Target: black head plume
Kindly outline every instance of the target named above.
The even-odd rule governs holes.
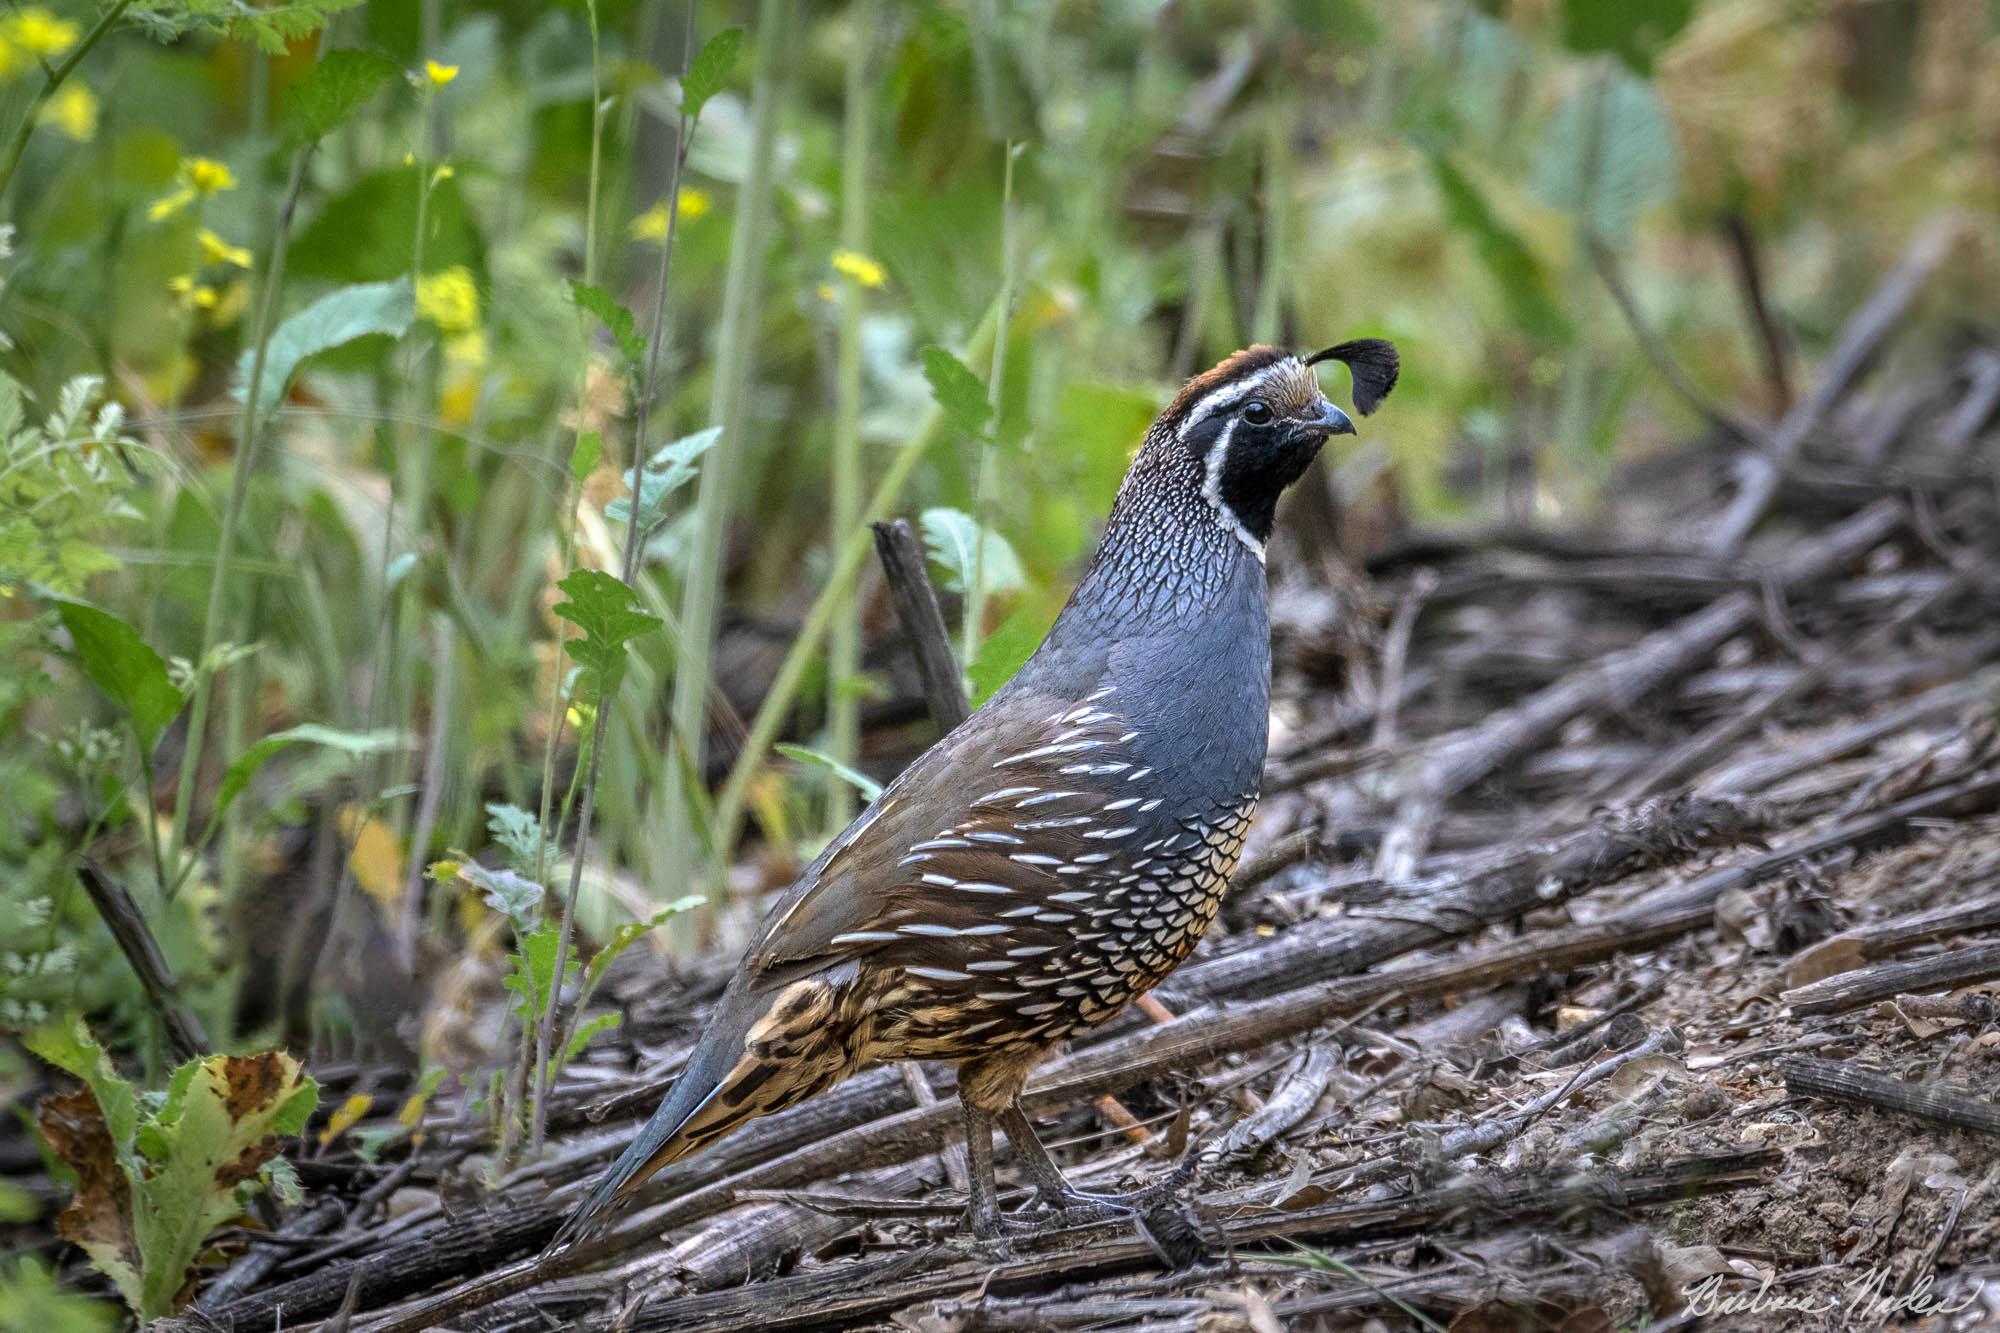
[[[1392,343],[1381,339],[1357,339],[1339,344],[1304,358],[1305,364],[1314,365],[1329,360],[1339,360],[1349,367],[1353,380],[1355,408],[1364,415],[1372,413],[1389,394],[1397,382],[1399,371],[1399,357]]]

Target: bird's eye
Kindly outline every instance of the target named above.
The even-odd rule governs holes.
[[[1267,424],[1273,417],[1272,409],[1263,400],[1251,400],[1241,410],[1242,419],[1253,425]]]

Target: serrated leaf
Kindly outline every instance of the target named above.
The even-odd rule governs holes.
[[[1561,7],[1561,40],[1571,50],[1584,53],[1611,53],[1640,76],[1650,75],[1655,57],[1677,37],[1694,15],[1694,0],[1563,0]]]
[[[536,815],[515,805],[504,803],[488,803],[485,808],[489,816],[488,827],[493,837],[508,853],[510,862],[515,870],[526,872],[536,867],[542,859],[545,838]]]
[[[117,1071],[84,1022],[78,1019],[67,1023],[50,1023],[28,1034],[23,1043],[40,1058],[88,1084],[94,1092],[114,1144],[129,1147],[136,1135],[138,1121],[137,1092]]]
[[[668,498],[698,476],[698,461],[720,438],[722,427],[716,425],[673,441],[655,451],[640,473],[640,512],[639,533],[642,541],[669,519],[664,504]],[[606,517],[618,523],[628,522],[631,514],[630,497],[620,497],[605,505]]]
[[[178,713],[185,699],[172,682],[166,663],[129,623],[87,602],[55,596],[58,613],[72,641],[74,657],[94,683],[129,718],[142,748],[150,754],[163,730]]]
[[[691,120],[697,118],[706,102],[725,87],[736,66],[744,37],[742,28],[729,28],[715,34],[702,48],[692,62],[682,83],[680,110],[682,117]]]
[[[931,559],[945,571],[945,590],[962,594],[969,589],[976,571],[986,591],[993,593],[1011,592],[1023,586],[1024,578],[1019,559],[1005,538],[989,529],[983,531],[970,515],[952,508],[932,508],[921,513],[919,526]]]
[[[410,738],[393,728],[364,732],[349,732],[307,722],[267,736],[254,743],[230,764],[218,789],[211,819],[218,819],[241,794],[258,771],[279,752],[291,746],[303,744],[322,746],[356,757],[408,746]]]
[[[868,802],[873,802],[882,792],[881,784],[843,762],[816,750],[790,743],[778,743],[772,748],[785,757],[829,771],[856,788]]]
[[[270,339],[254,409],[259,415],[268,414],[280,403],[293,376],[308,357],[367,335],[403,336],[414,319],[414,298],[411,280],[406,276],[391,281],[350,285],[326,295],[282,323]],[[238,360],[233,393],[238,401],[244,401],[254,358],[254,348],[246,348]]]
[[[969,434],[980,434],[992,412],[985,386],[968,367],[946,348],[933,345],[922,349],[920,355],[924,373],[937,403],[954,425]]]
[[[554,970],[561,930],[560,922],[548,921],[533,930],[520,934],[518,951],[510,955],[512,970],[503,980],[503,986],[518,997],[513,1013],[525,1021],[536,1020],[547,1009],[555,989]],[[573,956],[565,966],[566,980],[576,973],[578,965]]]
[[[290,104],[292,120],[290,136],[295,146],[317,140],[341,126],[399,72],[394,62],[374,53],[355,49],[329,52],[291,93]]]
[[[1619,69],[1569,95],[1559,106],[1537,148],[1532,184],[1539,198],[1574,215],[1582,229],[1601,239],[1618,243],[1630,234],[1642,209],[1672,198],[1677,174],[1677,149],[1671,122],[1654,86]]]
[[[535,931],[541,925],[543,904],[546,894],[544,886],[511,870],[490,868],[466,861],[458,867],[458,876],[479,890],[487,904],[508,917],[522,934]]]
[[[317,1102],[317,1088],[290,1054],[275,1051],[251,1056],[212,1056],[180,1066],[135,1131],[122,1141],[91,1087],[52,1097],[42,1108],[39,1127],[53,1152],[77,1174],[77,1192],[57,1225],[116,1285],[143,1322],[171,1314],[193,1286],[188,1277],[211,1232],[239,1213],[277,1151],[277,1136],[302,1129]]]
[[[588,478],[595,468],[602,452],[602,434],[598,430],[581,432],[570,456],[570,470],[573,481],[580,484]]]
[[[636,329],[636,319],[632,312],[620,304],[603,288],[573,280],[569,284],[572,301],[581,309],[595,317],[611,335],[614,343],[628,368],[636,368],[643,362],[646,350],[645,341]]]
[[[610,697],[622,679],[626,663],[625,647],[632,639],[662,624],[658,617],[637,608],[631,588],[615,577],[601,570],[576,569],[557,585],[568,597],[553,608],[555,614],[583,629],[584,638],[564,640],[565,650],[583,669],[574,692],[581,701],[594,702]]]

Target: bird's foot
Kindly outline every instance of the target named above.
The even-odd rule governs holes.
[[[1137,1190],[1119,1193],[1086,1191],[1069,1188],[1039,1191],[1040,1212],[1034,1217],[1017,1214],[1001,1218],[1003,1227],[1020,1229],[1014,1234],[1029,1234],[1048,1229],[1108,1222],[1129,1222],[1164,1264],[1178,1269],[1199,1261],[1210,1249],[1202,1227],[1184,1191],[1193,1177],[1196,1161],[1192,1153],[1165,1176]]]

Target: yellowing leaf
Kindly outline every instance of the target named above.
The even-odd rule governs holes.
[[[318,1137],[321,1144],[326,1145],[350,1128],[367,1114],[373,1107],[374,1099],[371,1094],[357,1093],[348,1097],[339,1108],[329,1116],[327,1124]]]
[[[360,887],[388,912],[400,906],[404,888],[403,849],[394,832],[380,820],[366,815],[359,807],[349,806],[342,812],[342,831],[350,842],[349,864]]]
[[[89,1085],[48,1099],[41,1110],[40,1129],[51,1150],[77,1174],[78,1190],[57,1224],[63,1236],[77,1244],[118,1289],[143,1322],[174,1313],[193,1292],[192,1269],[211,1231],[240,1213],[277,1151],[279,1135],[301,1131],[317,1102],[317,1087],[289,1054],[275,1051],[252,1056],[214,1056],[182,1065],[172,1074],[164,1100],[135,1126],[107,1120],[96,1092]],[[79,1051],[44,1043],[53,1054],[80,1058]]]

